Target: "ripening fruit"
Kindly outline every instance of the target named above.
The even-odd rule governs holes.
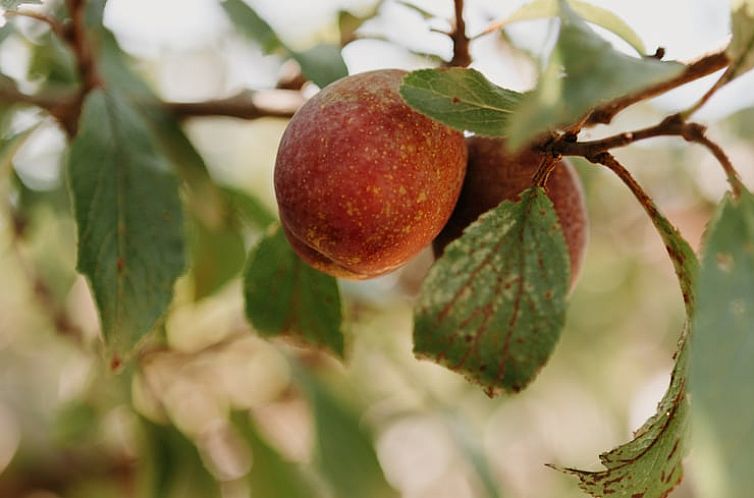
[[[414,111],[405,104],[398,93],[404,72],[399,70],[379,70],[346,77],[328,86],[311,99],[293,116],[284,134],[278,151],[274,175],[275,191],[283,228],[293,248],[302,259],[319,270],[340,277],[363,279],[386,273],[403,264],[435,238],[447,221],[459,195],[467,162],[466,146],[463,135]]]
[[[447,245],[460,236],[463,230],[483,213],[497,206],[504,200],[516,201],[521,192],[532,185],[532,178],[541,163],[542,155],[536,151],[526,150],[514,156],[505,148],[504,139],[474,136],[467,139],[468,151],[468,167],[461,194],[454,211],[446,226],[433,243],[435,254],[439,258]],[[587,218],[582,189],[576,172],[567,161],[561,160],[549,177],[545,189],[554,207],[563,231],[571,262],[571,283],[575,281],[580,269],[586,244]]]

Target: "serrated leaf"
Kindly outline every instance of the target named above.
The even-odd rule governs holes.
[[[653,223],[665,245],[674,267],[686,308],[687,316],[691,316],[695,303],[695,295],[694,288],[699,268],[699,264],[695,252],[673,224],[653,206],[654,210],[650,215]]]
[[[299,63],[302,73],[310,80],[321,88],[343,77],[347,76],[348,70],[342,57],[340,47],[332,44],[319,44],[303,52],[292,52],[292,57]]]
[[[584,19],[605,29],[620,37],[630,45],[640,54],[646,53],[646,49],[641,39],[635,31],[618,16],[611,11],[580,0],[570,0],[570,4],[574,11]],[[500,24],[504,26],[517,22],[559,16],[558,0],[535,0],[522,6]]]
[[[633,440],[615,449],[600,455],[600,460],[607,470],[595,471],[555,468],[579,478],[581,489],[595,497],[628,498],[666,498],[683,477],[682,460],[687,450],[688,424],[688,402],[686,390],[687,356],[687,335],[684,333],[669,387],[659,404],[656,414],[647,421],[635,434]]]
[[[731,63],[726,73],[726,79],[731,80],[754,68],[754,1],[747,0],[731,13],[731,26],[732,36],[731,41],[726,51]]]
[[[469,130],[481,135],[494,136],[503,136],[509,125],[509,120],[521,99],[521,94],[497,86],[488,81],[481,73],[473,69],[459,68],[446,68],[442,69],[425,69],[412,72],[404,77],[400,90],[402,97],[411,107],[433,119],[459,130]]]
[[[79,240],[78,269],[88,277],[99,310],[104,338],[111,350],[121,354],[126,353],[155,326],[172,299],[174,282],[184,269],[185,264],[182,209],[178,195],[178,182],[154,146],[147,126],[139,115],[116,93],[99,90],[90,94],[84,105],[79,132],[71,147],[69,169]]]
[[[298,384],[308,397],[313,415],[316,434],[314,456],[315,464],[331,487],[333,498],[396,498],[400,495],[387,483],[377,457],[372,436],[362,422],[361,414],[335,396],[331,389],[309,372],[304,372],[298,367],[293,370]]]
[[[249,37],[257,42],[265,53],[270,53],[285,47],[270,25],[261,17],[247,4],[242,0],[224,0],[221,4],[226,13],[236,27]]]
[[[673,62],[665,62],[650,58],[634,58],[616,50],[596,33],[570,8],[565,0],[559,0],[561,25],[559,36],[549,62],[534,91],[523,98],[514,115],[508,122],[509,147],[516,149],[548,130],[575,123],[593,108],[609,101],[672,78],[683,71],[684,65]]]
[[[13,10],[17,9],[20,5],[38,5],[42,4],[41,0],[0,0],[0,8],[7,10]]]
[[[750,496],[754,485],[752,450],[754,446],[754,399],[752,395],[751,383],[754,378],[754,288],[754,196],[745,190],[737,200],[729,196],[725,198],[708,230],[699,278],[694,333],[691,339],[690,386],[693,399],[692,409],[695,421],[701,423],[714,442],[714,448],[705,449],[705,457],[713,460],[722,474],[716,478],[724,488],[713,497],[742,498]],[[704,473],[699,473],[698,479],[710,478]]]
[[[464,231],[463,236],[448,246],[443,257],[436,262],[425,281],[415,311],[414,341],[416,353],[462,373],[471,380],[482,385],[490,395],[503,390],[516,392],[527,386],[549,358],[564,324],[570,264],[564,238],[551,202],[541,187],[525,190],[518,203],[504,202],[481,217]]]
[[[252,465],[248,478],[251,493],[251,497],[268,498],[282,497],[287,498],[313,498],[318,495],[312,491],[312,485],[304,476],[299,468],[293,463],[285,460],[282,455],[264,440],[246,413],[236,412],[231,417],[233,425],[249,446],[252,453]]]
[[[271,228],[250,255],[245,275],[246,316],[261,334],[268,337],[287,334],[310,344],[327,348],[342,358],[344,353],[343,338],[341,331],[341,303],[336,280],[310,267],[301,261],[290,246],[279,226]]]

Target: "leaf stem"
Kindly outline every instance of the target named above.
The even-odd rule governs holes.
[[[733,194],[737,198],[740,196],[741,192],[746,190],[740,177],[729,158],[720,146],[702,134],[698,136],[692,137],[689,141],[702,145],[708,149],[713,154],[720,164],[725,172]]]
[[[636,103],[662,94],[675,88],[713,73],[728,66],[730,61],[725,51],[721,51],[705,56],[698,60],[687,65],[686,69],[679,75],[669,80],[657,84],[635,93],[624,96],[602,105],[591,111],[586,122],[587,127],[599,124],[609,124],[615,115],[624,109]]]
[[[680,114],[684,119],[688,119],[696,112],[707,103],[708,100],[721,88],[730,81],[731,69],[730,66],[706,93],[691,107]]]
[[[532,178],[532,185],[544,188],[550,175],[554,170],[557,164],[557,161],[560,156],[551,154],[545,154],[540,163],[537,170]]]
[[[602,152],[586,158],[594,163],[604,165],[616,174],[630,190],[649,216],[652,222],[665,245],[677,275],[687,311],[690,317],[693,311],[694,303],[694,283],[698,267],[696,256],[688,243],[681,234],[659,210],[657,206],[651,198],[623,165],[608,152]]]

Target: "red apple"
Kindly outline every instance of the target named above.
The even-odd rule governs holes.
[[[291,119],[280,143],[274,173],[275,190],[281,221],[291,245],[302,259],[319,270],[340,277],[359,279],[374,277],[399,267],[434,239],[448,220],[460,192],[467,161],[466,146],[463,135],[412,110],[399,96],[399,87],[405,72],[398,70],[379,70],[346,77],[329,85],[307,102]]]

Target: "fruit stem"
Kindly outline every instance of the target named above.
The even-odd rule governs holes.
[[[560,157],[559,155],[546,154],[542,159],[532,179],[532,185],[538,187],[545,187],[550,175],[554,170]]]

